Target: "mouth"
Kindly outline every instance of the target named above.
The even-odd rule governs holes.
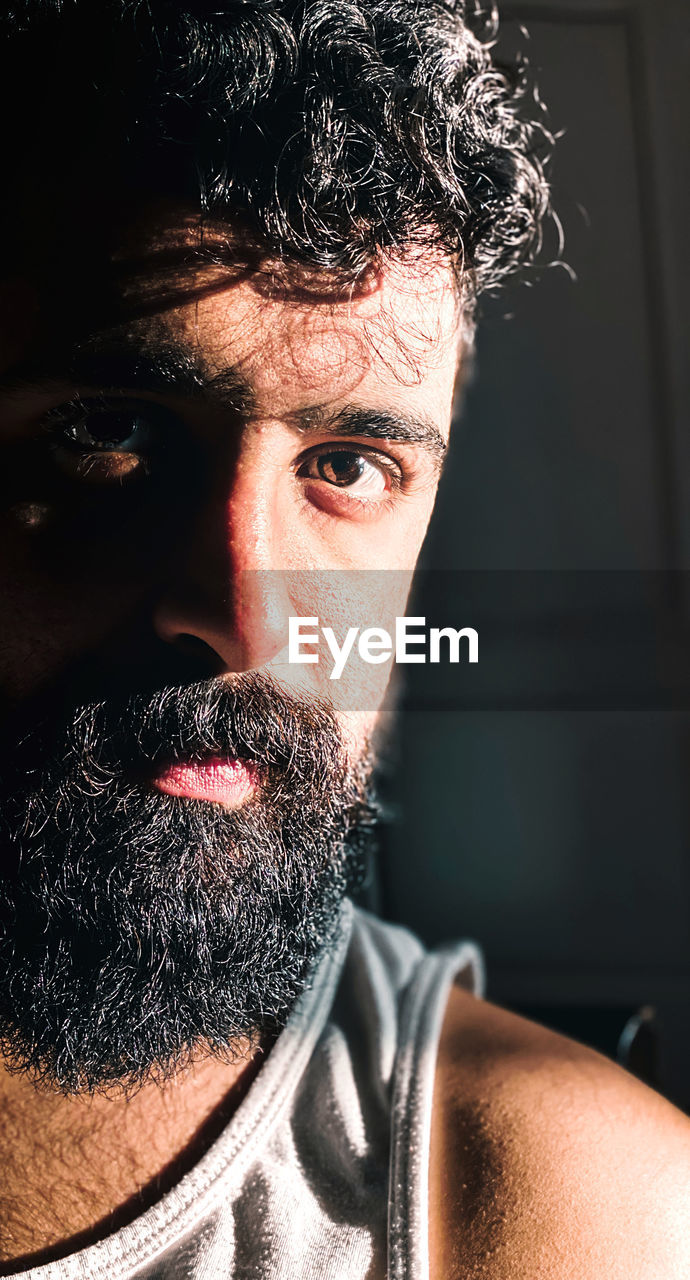
[[[228,808],[237,808],[252,796],[258,784],[258,769],[253,765],[238,759],[213,756],[202,762],[176,763],[163,768],[150,779],[151,785],[159,791],[169,795],[212,802]]]

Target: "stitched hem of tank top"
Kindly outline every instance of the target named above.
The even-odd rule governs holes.
[[[482,953],[474,943],[465,942],[424,957],[403,999],[393,1084],[388,1241],[388,1280],[429,1280],[428,1226],[429,1204],[428,1166],[434,1081],[440,1035],[451,984],[464,967],[470,966],[473,974],[475,992],[480,996],[485,988]]]
[[[329,1015],[349,943],[353,919],[353,905],[346,899],[342,908],[337,942],[319,963],[308,988],[299,1001],[250,1090],[224,1131],[192,1170],[159,1201],[119,1231],[74,1254],[9,1276],[7,1280],[79,1280],[86,1275],[91,1280],[124,1280],[133,1269],[150,1263],[207,1212],[209,1199],[223,1177],[240,1175],[251,1159],[268,1126],[278,1121],[291,1099]]]

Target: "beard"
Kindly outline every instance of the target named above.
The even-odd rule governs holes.
[[[342,898],[361,882],[376,809],[370,795],[368,761],[349,765],[336,720],[326,704],[295,700],[267,676],[254,673],[141,695],[87,703],[35,725],[12,744],[0,766],[0,1045],[10,1066],[65,1092],[96,1091],[117,1085],[131,1090],[151,1078],[166,1080],[200,1052],[233,1055],[239,1042],[277,1033],[306,985],[317,958],[337,934]],[[145,777],[170,764],[205,761],[212,756],[236,758],[257,768],[260,785],[239,809],[165,794],[146,784]]]

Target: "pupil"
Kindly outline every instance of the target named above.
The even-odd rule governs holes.
[[[104,445],[116,445],[131,436],[136,428],[136,420],[131,415],[121,414],[102,413],[91,415],[84,420],[81,427],[94,441]]]
[[[318,467],[321,477],[328,481],[342,486],[353,483],[363,475],[365,463],[361,456],[353,452],[339,452],[320,459]]]

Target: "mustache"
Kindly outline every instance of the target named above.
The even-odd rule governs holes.
[[[294,782],[308,775],[310,786],[330,785],[347,774],[346,752],[337,718],[327,701],[318,698],[298,699],[268,673],[250,672],[182,685],[167,685],[155,692],[116,695],[96,701],[51,708],[29,725],[20,721],[21,732],[6,734],[0,772],[9,781],[21,776],[24,788],[40,785],[46,767],[88,774],[90,789],[99,789],[126,775],[138,777],[176,763],[199,763],[212,756],[229,757],[256,765],[265,779],[287,773]]]

